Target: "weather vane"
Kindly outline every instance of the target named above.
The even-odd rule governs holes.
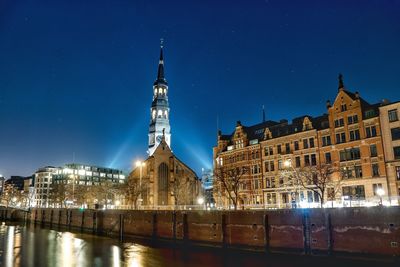
[[[160,44],[161,48],[163,48],[164,38],[160,38]]]

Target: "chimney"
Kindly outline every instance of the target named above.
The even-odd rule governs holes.
[[[326,107],[328,108],[332,107],[331,106],[330,100],[327,100],[326,103]]]

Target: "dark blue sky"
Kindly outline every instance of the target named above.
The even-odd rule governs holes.
[[[400,1],[278,1],[246,0],[223,1],[82,1],[25,1],[1,0],[0,5],[0,173],[6,175],[29,175],[43,165],[60,165],[72,161],[75,152],[75,161],[130,170],[133,160],[146,157],[149,110],[152,98],[152,84],[156,77],[160,37],[165,38],[165,53],[166,75],[170,87],[169,96],[171,111],[172,147],[177,156],[191,166],[199,173],[202,167],[211,167],[212,147],[216,142],[217,118],[222,132],[232,132],[237,119],[247,126],[261,121],[261,106],[265,105],[268,119],[290,119],[304,114],[319,115],[326,111],[325,100],[334,98],[337,91],[337,74],[342,71],[347,89],[359,92],[367,101],[376,102],[384,98],[400,101]]]

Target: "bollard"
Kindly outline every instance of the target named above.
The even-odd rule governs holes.
[[[184,213],[183,216],[183,241],[186,242],[188,241],[188,224],[187,213]]]
[[[122,243],[124,236],[123,237],[124,230],[124,214],[120,214],[119,217],[119,232],[120,240]]]
[[[176,240],[177,231],[176,222],[176,211],[174,210],[172,214],[172,224],[173,230],[172,228],[173,232],[173,239],[175,243]]]
[[[328,255],[331,255],[333,251],[333,230],[331,218],[331,214],[329,213],[325,216],[326,220],[327,237],[328,247]]]
[[[222,213],[221,218],[221,223],[222,239],[222,247],[225,248],[227,247],[227,234],[226,215],[227,217],[226,213]]]
[[[304,211],[303,209],[303,228],[304,246],[304,253],[307,255],[311,254],[311,233],[310,224],[309,211],[305,209]]]
[[[264,214],[264,236],[265,252],[269,252],[270,250],[270,230],[268,214]]]

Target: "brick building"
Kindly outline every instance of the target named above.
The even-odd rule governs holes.
[[[285,176],[287,170],[284,166],[285,162],[289,161],[293,171],[303,168],[312,166],[330,165],[337,170],[332,177],[337,180],[340,189],[326,205],[335,206],[373,205],[380,203],[380,196],[377,196],[377,189],[382,188],[385,192],[383,204],[388,204],[390,199],[397,199],[398,191],[391,189],[394,185],[394,178],[389,178],[386,174],[385,157],[380,123],[379,110],[381,103],[371,104],[361,98],[358,92],[353,93],[345,89],[341,74],[339,80],[338,92],[333,102],[327,101],[327,113],[317,117],[303,116],[294,119],[289,124],[287,120],[275,121],[265,121],[259,124],[247,127],[238,122],[234,132],[230,135],[224,135],[219,131],[217,146],[213,148],[214,167],[223,166],[229,168],[240,166],[245,166],[250,170],[243,176],[239,189],[239,203],[244,207],[257,208],[286,208],[295,206],[310,207],[319,207],[319,195],[308,187],[294,188]],[[228,202],[216,180],[216,188],[215,197],[217,205],[228,207]],[[395,142],[391,147],[400,145]]]

